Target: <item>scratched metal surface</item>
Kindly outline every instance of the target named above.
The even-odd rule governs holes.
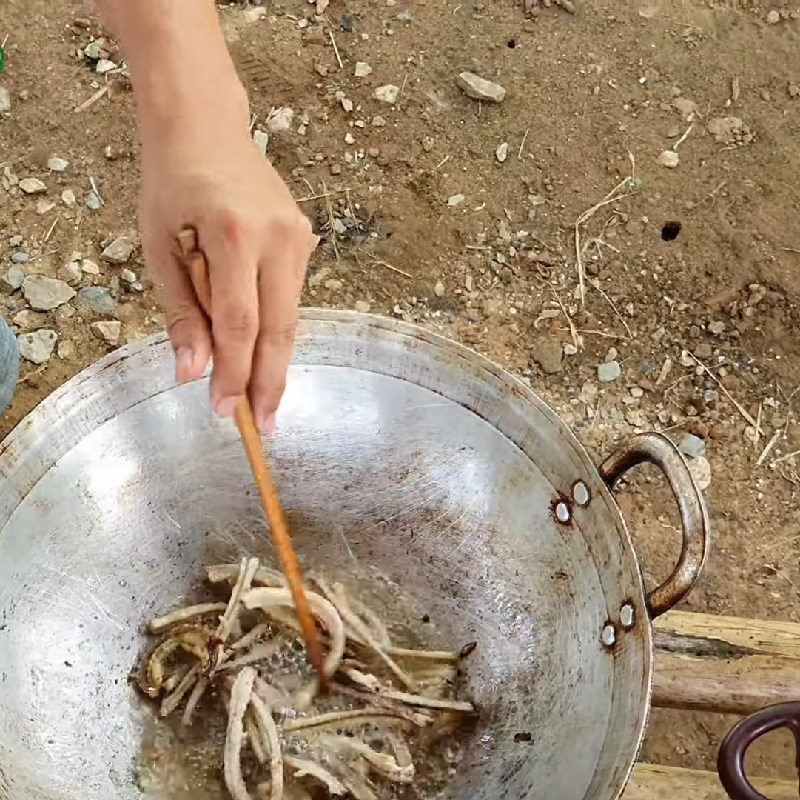
[[[480,641],[470,666],[470,691],[483,708],[481,724],[449,792],[453,799],[607,800],[618,796],[631,768],[645,725],[650,687],[651,643],[639,571],[622,519],[586,453],[547,405],[497,367],[455,344],[397,322],[344,313],[309,311],[304,316],[274,450],[277,472],[302,559],[310,568],[335,564],[357,573],[375,569],[396,581],[411,604],[438,621],[445,642]],[[248,471],[234,427],[211,418],[205,401],[206,382],[175,388],[169,347],[159,336],[114,353],[58,390],[16,429],[0,449],[0,796],[4,800],[140,799],[135,768],[141,737],[140,703],[126,681],[143,643],[139,631],[155,609],[170,608],[190,590],[222,539],[232,550],[251,551],[262,539]],[[552,518],[551,503],[583,479],[594,497],[586,509],[574,507],[572,524],[560,525]],[[636,608],[636,624],[611,653],[600,642],[600,631],[627,600]],[[534,734],[531,743],[513,741],[519,731]]]

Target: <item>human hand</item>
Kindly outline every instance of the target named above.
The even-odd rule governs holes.
[[[159,136],[144,139],[142,158],[143,180],[140,220],[145,259],[164,289],[168,330],[176,354],[177,378],[182,382],[200,379],[213,353],[214,369],[211,381],[211,399],[216,412],[232,417],[239,398],[248,393],[259,428],[274,429],[274,415],[283,392],[297,321],[297,309],[309,257],[318,241],[281,178],[252,142],[248,129],[248,113],[231,113],[220,123],[199,126],[180,120]],[[176,242],[179,232],[189,225],[197,231],[198,246],[207,258],[212,301],[208,317],[200,306]]]

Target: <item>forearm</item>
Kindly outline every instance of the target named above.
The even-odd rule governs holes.
[[[218,125],[221,118],[246,123],[248,114],[246,96],[236,75],[220,26],[213,0],[97,0],[101,10],[118,37],[130,69],[135,92],[141,133],[144,142],[163,136],[177,125],[191,125],[206,131]]]

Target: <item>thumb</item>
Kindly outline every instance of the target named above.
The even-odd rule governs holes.
[[[181,260],[174,254],[172,243],[166,240],[160,239],[143,243],[146,261],[163,288],[167,328],[176,358],[176,378],[180,384],[200,379],[203,375],[210,359],[212,346],[209,322],[199,305],[187,270]]]

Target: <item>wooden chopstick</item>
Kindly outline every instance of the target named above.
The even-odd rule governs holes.
[[[323,653],[319,635],[304,588],[302,571],[295,552],[273,474],[263,450],[260,435],[256,425],[250,401],[246,395],[240,399],[236,409],[235,417],[246,455],[258,489],[263,510],[269,523],[280,566],[287,580],[307,647],[309,658],[319,677],[320,685],[323,689],[328,681],[324,671]],[[192,228],[186,228],[177,236],[180,250],[190,275],[197,298],[206,315],[210,317],[211,301],[211,288],[206,257],[198,247],[196,230]]]

